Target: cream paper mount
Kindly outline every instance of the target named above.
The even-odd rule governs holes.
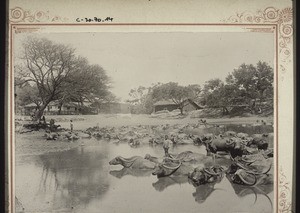
[[[275,66],[274,69],[276,74],[275,79],[277,85],[274,98],[275,100],[275,128],[274,132],[276,136],[275,139],[275,166],[276,175],[274,184],[275,188],[275,212],[282,212],[280,213],[292,212],[292,173],[290,169],[285,167],[285,163],[292,163],[292,157],[283,157],[282,155],[286,154],[282,149],[280,133],[280,128],[282,128],[280,121],[280,109],[278,103],[282,97],[278,95],[280,89],[278,83],[284,81],[286,72],[292,72],[293,54],[293,9],[290,7],[280,9],[273,7],[267,7],[258,11],[250,11],[238,12],[222,19],[218,22],[208,23],[145,23],[153,26],[158,25],[165,26],[177,24],[181,26],[188,25],[204,25],[240,26],[246,29],[250,32],[274,32],[276,40]],[[10,48],[13,44],[12,38],[14,34],[28,32],[36,32],[48,26],[63,25],[76,27],[82,25],[93,25],[89,23],[77,23],[66,17],[52,14],[52,11],[35,11],[24,9],[20,7],[14,7],[9,10],[10,42]],[[10,137],[8,142],[9,156],[9,198],[8,202],[10,212],[14,212],[15,203],[14,194],[15,189],[14,180],[16,174],[14,172],[14,139],[13,134],[14,130],[13,111],[13,107],[9,111],[9,118],[10,122],[9,129]],[[13,106],[13,74],[12,49],[9,49],[10,59],[9,70],[10,90],[9,94],[10,100],[10,106]],[[110,23],[98,23],[98,25],[110,25],[118,27],[118,22]],[[121,24],[122,25],[130,25],[135,23]],[[292,141],[288,143],[292,146]],[[143,25],[143,23],[138,24]],[[287,91],[291,93],[292,91]]]

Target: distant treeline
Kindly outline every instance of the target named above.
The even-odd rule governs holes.
[[[224,81],[217,78],[206,81],[204,85],[195,84],[186,86],[182,86],[175,82],[163,83],[157,83],[149,87],[140,86],[130,91],[129,95],[131,99],[127,101],[133,105],[132,113],[151,113],[153,110],[153,106],[157,101],[164,100],[170,100],[179,106],[177,107],[183,112],[184,106],[188,104],[188,99],[192,100],[196,103],[206,108],[222,108],[224,115],[229,114],[231,109],[235,107],[246,107],[253,113],[261,113],[262,107],[273,108],[273,68],[269,66],[266,62],[259,61],[256,65],[248,64],[243,64],[228,74]]]

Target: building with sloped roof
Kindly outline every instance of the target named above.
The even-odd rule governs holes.
[[[157,102],[153,104],[154,110],[154,112],[156,112],[164,110],[172,111],[178,109],[178,104],[175,103],[171,100],[162,100]],[[186,99],[185,102],[184,111],[190,111],[194,110],[201,109],[204,107],[197,105],[194,101],[190,99]]]
[[[174,101],[168,100],[162,100],[160,101],[159,101],[155,103],[154,103],[153,107],[154,105],[154,112],[156,112],[164,110],[172,111],[178,109],[178,105],[173,102]]]
[[[45,116],[46,115],[59,115],[57,114],[64,115],[83,114],[98,114],[98,112],[97,108],[93,107],[92,107],[90,102],[76,103],[78,102],[71,102],[63,103],[61,107],[59,101],[53,101],[48,104],[44,111]],[[35,103],[31,103],[24,106],[25,115],[32,115],[38,108],[38,107]]]

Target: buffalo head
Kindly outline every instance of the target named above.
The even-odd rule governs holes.
[[[256,175],[251,173],[249,173],[243,169],[237,169],[237,171],[230,177],[232,182],[238,184],[252,186],[256,184],[257,180]]]
[[[256,137],[257,138],[253,138],[253,140],[249,141],[247,145],[247,146],[252,147],[257,147],[258,149],[265,150],[268,148],[268,143],[264,138],[260,138]]]
[[[202,145],[203,143],[203,141],[198,137],[194,138],[193,139],[193,143],[196,145]]]
[[[188,177],[193,183],[193,185],[197,185],[196,186],[208,183],[210,183],[218,181],[222,176],[222,175],[224,168],[220,166],[213,166],[208,168],[203,166],[199,166],[192,171],[194,172],[189,173]]]
[[[196,168],[192,171],[192,172],[188,174],[188,178],[196,185],[199,185],[207,183],[207,179],[206,175],[204,171],[204,166],[200,166]]]
[[[167,176],[164,174],[166,174],[166,170],[164,169],[163,164],[158,164],[155,168],[153,172],[152,171],[152,175],[157,175],[158,178],[161,177]]]
[[[109,162],[109,165],[116,165],[121,164],[121,161],[120,156],[118,156],[116,157]]]
[[[174,164],[176,165],[166,165],[167,163],[170,164],[169,163],[173,164],[175,163],[171,161],[164,161],[163,163],[159,163],[155,168],[152,174],[155,175],[157,175],[158,178],[172,175],[177,170],[181,165],[181,161],[177,161],[179,162]]]

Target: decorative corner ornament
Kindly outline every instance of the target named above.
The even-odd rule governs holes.
[[[278,32],[279,38],[279,53],[282,58],[282,62],[291,62],[290,58],[291,54],[291,47],[293,31],[292,21],[293,19],[293,9],[289,7],[282,9],[277,9],[273,7],[269,7],[263,10],[259,10],[256,14],[246,11],[232,16],[226,19],[221,20],[227,23],[238,23],[261,24],[276,24]]]
[[[37,23],[56,22],[65,22],[69,19],[59,16],[51,16],[49,13],[49,11],[40,11],[32,12],[29,10],[25,10],[20,7],[14,7],[16,8],[10,9],[9,17],[9,21],[12,23]]]
[[[278,184],[279,190],[279,212],[282,213],[288,213],[292,212],[292,207],[291,202],[289,198],[290,193],[291,195],[291,190],[285,174],[284,173],[282,168],[281,167],[279,174],[279,186]]]
[[[289,7],[282,9],[277,9],[273,7],[267,7],[266,9],[257,11],[257,13],[255,14],[247,11],[239,13],[228,18],[221,21],[228,23],[237,23],[235,24],[243,23],[256,25],[263,24],[273,24],[277,25],[278,41],[278,49],[279,59],[281,62],[279,68],[282,74],[283,74],[287,71],[286,66],[291,63],[292,42],[293,30],[293,9]],[[288,182],[283,170],[282,166],[278,172],[278,212],[283,213],[287,213],[292,212],[291,195],[290,183]]]

